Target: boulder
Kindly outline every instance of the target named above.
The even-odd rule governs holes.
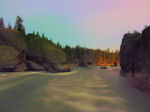
[[[107,67],[106,66],[102,66],[102,67],[99,68],[101,69],[107,69]]]
[[[67,69],[59,69],[58,72],[71,72],[71,69],[69,68],[65,68]]]
[[[56,73],[60,71],[58,70],[57,69],[55,66],[48,63],[44,63],[43,66],[45,70],[45,71],[53,73]]]
[[[26,64],[22,63],[20,63],[16,65],[13,71],[16,72],[23,72],[28,70]]]
[[[114,61],[114,67],[117,66],[118,66],[116,61]]]
[[[8,66],[10,65],[6,66],[0,66],[0,72],[12,72],[14,70],[14,66],[12,65]]]
[[[27,61],[26,64],[29,71],[44,71],[45,70],[43,66],[36,63],[32,61]]]
[[[150,90],[150,77],[148,76],[136,76],[133,81],[134,85],[138,88],[142,90]]]

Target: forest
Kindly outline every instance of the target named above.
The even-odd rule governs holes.
[[[57,66],[57,65],[62,64],[69,64],[82,66],[93,65],[99,65],[103,66],[110,65],[119,65],[120,63],[119,51],[118,50],[114,51],[110,51],[110,49],[105,50],[97,49],[92,49],[84,47],[79,46],[79,45],[75,47],[70,47],[69,45],[63,46],[59,44],[61,43],[55,43],[51,40],[43,33],[42,35],[37,31],[38,32],[33,31],[33,32],[27,34],[25,28],[23,24],[23,19],[19,16],[17,16],[16,21],[14,26],[13,28],[9,22],[7,28],[4,23],[4,20],[1,16],[0,21],[0,58],[4,60],[0,60],[0,66],[4,65],[3,66],[2,68],[8,68],[6,69],[11,71],[15,69],[12,67],[8,67],[9,65],[14,66],[17,70],[16,65],[20,66],[22,64],[26,66],[26,70],[35,70],[36,67],[32,67],[36,65],[38,65],[38,70],[43,70],[43,69],[40,65],[44,66],[44,71],[45,70],[50,71],[58,71]],[[2,69],[2,72],[3,70],[5,71],[6,70]],[[11,56],[8,55],[11,54]]]

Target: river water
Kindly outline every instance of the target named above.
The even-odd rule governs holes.
[[[12,73],[0,73],[0,112],[150,112],[150,97],[134,87],[126,78],[120,76],[119,68],[115,68],[101,69],[98,67],[94,67],[90,67],[80,68],[81,67],[72,68],[72,72],[66,73],[57,73],[55,74],[43,72],[34,72]]]

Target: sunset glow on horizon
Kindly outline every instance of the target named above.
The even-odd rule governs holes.
[[[23,0],[0,0],[0,17],[2,16],[4,18],[6,26],[10,20],[13,27],[17,15],[20,15],[24,19],[24,23],[27,33],[39,31],[41,35],[43,33],[55,42],[58,42],[63,45],[69,45],[73,47],[77,45],[84,46],[90,48],[97,48],[104,49],[108,48],[115,49],[119,49],[121,41],[123,35],[129,31],[132,32],[135,30],[139,31],[143,30],[145,25],[150,25],[150,0],[29,0],[31,1]]]

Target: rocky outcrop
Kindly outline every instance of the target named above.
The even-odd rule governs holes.
[[[141,89],[150,89],[150,83],[149,85],[150,79],[150,26],[143,30],[141,34],[137,32],[125,34],[122,40],[121,46],[120,49],[120,64],[122,71],[129,72],[131,72],[133,77],[135,86]],[[138,76],[137,74],[138,72]]]
[[[71,72],[71,69],[69,68],[65,68],[67,69],[60,69],[59,72]]]
[[[21,63],[20,63],[16,65],[13,71],[14,72],[23,72],[28,70],[27,66],[25,65],[27,64]]]
[[[37,72],[39,70],[37,70],[39,66],[37,66],[38,65],[42,66],[41,70],[39,71],[45,71],[54,73],[58,71],[54,64],[50,63],[49,63],[44,59],[40,57],[36,56],[27,56],[27,60],[30,60],[30,61],[34,62],[34,64],[30,62],[29,64],[29,61],[27,63],[28,68],[29,66],[29,70],[35,70],[35,68]],[[35,64],[36,62],[36,65]]]
[[[45,71],[44,67],[32,61],[27,61],[26,64],[28,68],[29,71]]]
[[[150,77],[146,75],[147,76],[142,76],[138,75],[140,76],[136,76],[133,81],[134,85],[138,88],[142,90],[150,90]]]
[[[57,72],[61,72],[70,71],[70,69],[59,69],[55,66],[58,64],[62,64],[66,59],[65,53],[60,49],[59,49],[53,44],[45,38],[37,37],[35,36],[37,35],[25,35],[20,32],[6,28],[0,28],[0,72],[14,72],[33,71],[38,71]]]
[[[135,55],[138,51],[139,43],[141,36],[141,34],[139,33],[133,33],[135,34],[127,33],[129,34],[125,34],[122,40],[122,42],[120,50],[120,65],[122,70],[125,71],[130,71],[133,67],[134,66],[135,66],[136,59],[136,55]]]
[[[150,27],[145,28],[142,32],[142,34],[135,32],[136,33],[131,33],[125,34],[122,40],[122,42],[120,50],[120,65],[122,70],[126,71],[139,72],[146,73],[150,73],[150,59],[149,61],[150,55]]]
[[[144,73],[148,74],[146,73],[150,73],[150,26],[146,28],[142,31],[142,36],[140,40],[139,46],[137,54],[135,54],[137,58],[137,61],[135,62],[137,62],[135,66],[136,70],[136,71]]]

